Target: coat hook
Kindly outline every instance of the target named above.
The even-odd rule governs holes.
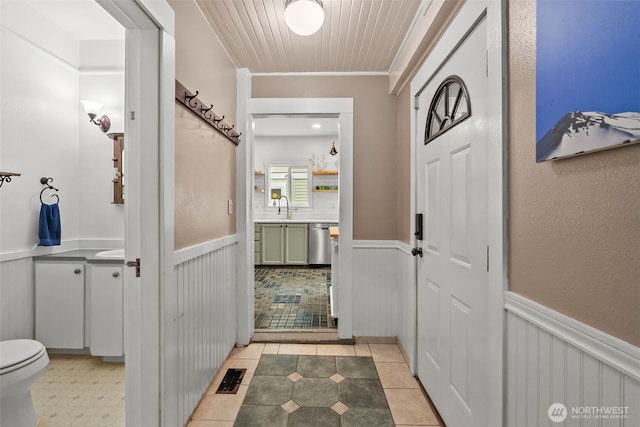
[[[212,119],[213,115],[213,113],[209,113],[210,109],[211,111],[213,107],[211,104],[209,108],[201,108],[201,113],[205,119],[210,120]],[[210,114],[207,114],[208,113]]]
[[[196,90],[194,95],[188,95],[188,92],[185,91],[185,99],[187,102],[188,106],[192,108],[196,108],[197,107],[197,103],[196,101],[194,105],[191,105],[191,101],[198,96],[199,92],[199,91]]]
[[[224,115],[219,118],[215,117],[214,116],[213,120],[216,125],[220,122],[226,117]]]

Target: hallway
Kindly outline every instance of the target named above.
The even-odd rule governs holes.
[[[194,413],[188,427],[259,425],[252,422],[240,421],[250,419],[252,410],[264,414],[277,414],[278,423],[261,419],[271,427],[298,425],[308,427],[321,426],[379,426],[442,426],[432,408],[418,382],[411,374],[398,346],[394,344],[319,345],[311,344],[265,344],[253,343],[246,347],[234,349],[218,372]],[[324,381],[330,385],[332,381],[338,383],[339,401],[323,399],[316,395],[316,403],[305,403],[296,394],[296,384],[316,379],[319,375],[303,372],[302,376],[294,374],[289,375],[265,373],[265,365],[275,355],[297,356],[299,361],[296,372],[300,370],[304,358],[318,357],[318,361],[331,361],[332,357],[346,365],[354,365],[347,359],[354,358],[365,363],[369,361],[376,367],[373,376],[379,377],[368,381],[379,381],[393,420],[385,418],[385,409],[361,409],[368,406],[362,402],[371,392],[369,387],[353,392],[351,399],[340,385],[347,383],[350,375],[342,371]],[[246,398],[252,385],[264,379],[282,382],[293,390],[293,399],[285,398],[283,404],[267,406],[258,404],[247,405]],[[247,369],[237,394],[215,394],[226,370],[232,368]],[[352,378],[362,378],[364,374],[352,373]],[[314,362],[314,369],[319,364]]]

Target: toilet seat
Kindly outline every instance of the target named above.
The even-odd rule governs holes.
[[[7,374],[32,363],[46,354],[46,349],[40,342],[27,339],[16,339],[18,340],[0,341],[0,375]]]

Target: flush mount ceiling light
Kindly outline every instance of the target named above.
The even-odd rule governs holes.
[[[299,35],[306,36],[316,33],[322,27],[324,20],[324,14],[323,5],[321,0],[286,0],[285,5],[285,21],[290,30]]]
[[[91,122],[99,126],[100,130],[106,133],[110,127],[110,120],[107,115],[103,115],[98,119],[96,119],[100,111],[102,104],[96,101],[86,100],[80,100],[83,106],[85,111],[89,117]]]

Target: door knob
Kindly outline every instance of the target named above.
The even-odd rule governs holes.
[[[418,255],[421,257],[423,257],[423,251],[421,247],[417,247],[419,248],[413,248],[411,251],[411,252],[414,257]]]

